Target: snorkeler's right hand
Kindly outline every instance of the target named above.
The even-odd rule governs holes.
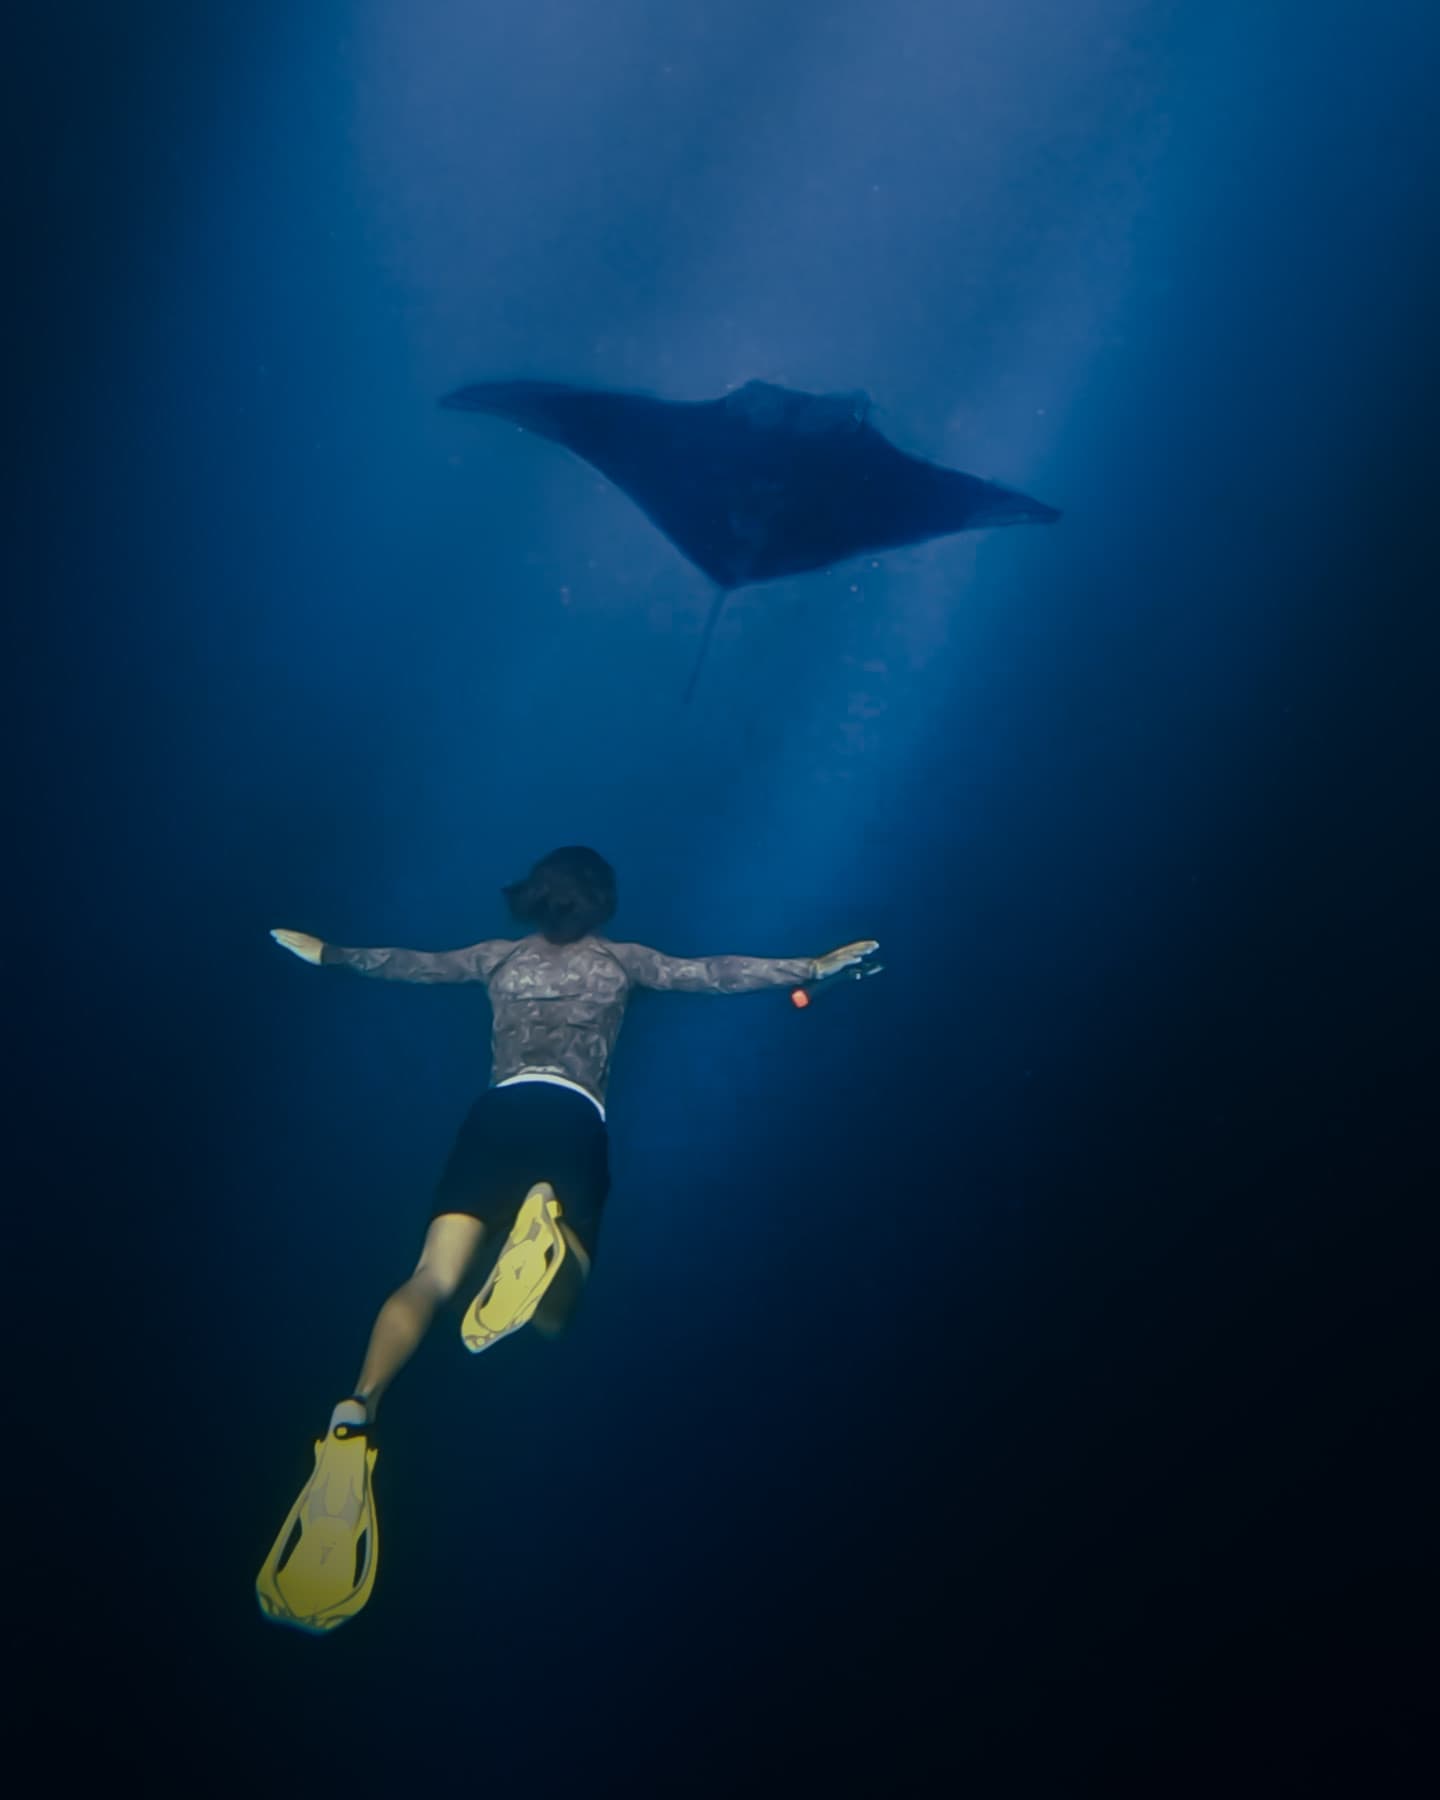
[[[273,929],[270,934],[277,943],[298,957],[312,964],[320,964],[323,950],[323,941],[309,934],[283,929]]]
[[[822,979],[860,962],[878,949],[878,940],[861,940],[832,951],[815,960],[816,978]]]

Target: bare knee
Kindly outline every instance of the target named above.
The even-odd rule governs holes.
[[[445,1272],[420,1264],[409,1278],[400,1291],[433,1307],[443,1304],[452,1297],[459,1285],[458,1278],[453,1279]]]
[[[467,1215],[446,1214],[433,1219],[411,1282],[418,1285],[417,1290],[438,1304],[450,1299],[463,1281],[485,1236],[483,1224]]]

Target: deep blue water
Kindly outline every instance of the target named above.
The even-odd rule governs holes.
[[[1425,5],[1151,0],[644,0],[193,7],[55,8],[17,37],[12,669],[15,1409],[23,1708],[52,1764],[167,1794],[222,1780],[289,1794],[338,1764],[351,1791],[935,1793],[1083,1795],[1419,1791],[1422,1369],[1415,1195],[1425,1180],[1423,860],[1433,821],[1428,325],[1433,315],[1435,15]],[[556,843],[594,843],[620,871],[618,933],[678,953],[807,954],[873,934],[886,976],[803,1017],[774,997],[651,999],[626,1022],[610,1101],[615,1179],[596,1276],[572,1334],[466,1359],[445,1323],[386,1401],[380,1491],[385,1553],[371,1608],[325,1644],[263,1626],[250,1583],[383,1296],[413,1265],[437,1168],[486,1070],[487,1010],[475,990],[383,987],[301,967],[265,935],[284,924],[348,944],[455,945],[507,930],[498,889]],[[952,539],[736,596],[692,707],[678,703],[710,596],[705,583],[612,487],[550,446],[435,406],[460,381],[519,374],[704,398],[752,378],[868,394],[895,441],[1063,507],[1058,527]]]

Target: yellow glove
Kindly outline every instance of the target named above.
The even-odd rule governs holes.
[[[317,966],[322,960],[323,941],[309,934],[283,929],[274,929],[270,934],[277,943],[298,957]]]
[[[816,980],[823,979],[845,968],[860,962],[878,949],[878,940],[862,940],[847,945],[825,954],[815,960]]]

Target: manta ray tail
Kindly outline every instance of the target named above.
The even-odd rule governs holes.
[[[729,588],[719,588],[715,594],[705,624],[698,656],[683,696],[683,703],[688,705],[693,698],[717,623],[731,592]]]

